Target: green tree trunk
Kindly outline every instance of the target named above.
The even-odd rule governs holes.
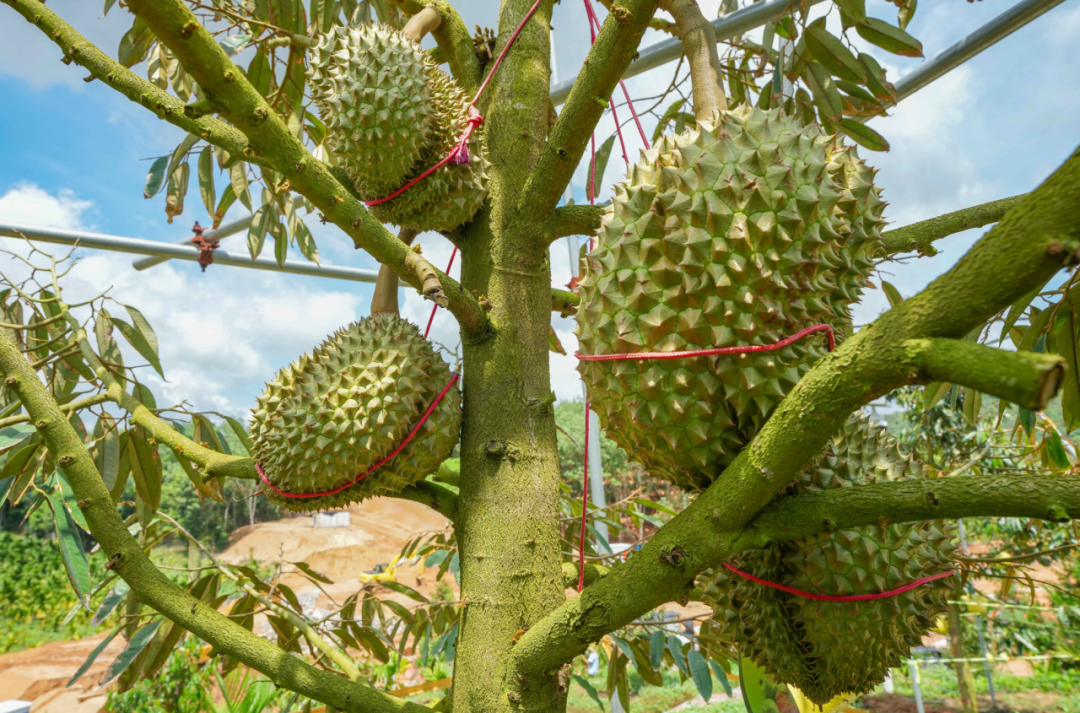
[[[966,661],[956,661],[953,666],[956,672],[961,706],[963,713],[978,713],[978,708],[975,696],[975,688],[973,676],[970,664]],[[966,658],[963,634],[963,622],[958,605],[952,603],[949,607],[949,637],[951,653],[954,659],[962,659]]]

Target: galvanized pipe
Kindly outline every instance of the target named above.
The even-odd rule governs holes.
[[[199,249],[193,246],[178,245],[133,238],[125,238],[86,232],[67,230],[0,221],[0,237],[23,238],[38,242],[93,248],[174,259],[198,261]],[[214,251],[214,260],[216,264],[283,273],[297,274],[347,280],[356,282],[375,283],[377,276],[377,271],[345,267],[329,266],[320,266],[304,261],[286,260],[283,267],[274,260],[264,258],[236,257],[219,248]]]

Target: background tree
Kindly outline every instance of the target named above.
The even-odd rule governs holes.
[[[38,0],[3,0],[59,47],[64,60],[190,133],[182,144],[151,168],[148,193],[165,189],[167,213],[179,215],[193,174],[207,209],[219,222],[234,200],[257,210],[248,245],[256,255],[271,234],[279,260],[291,240],[312,260],[317,254],[299,207],[336,226],[384,265],[373,311],[395,311],[394,276],[451,312],[462,330],[465,409],[458,470],[417,483],[397,495],[429,504],[454,522],[453,532],[423,544],[429,554],[455,543],[462,591],[452,704],[458,711],[562,710],[571,660],[607,634],[634,622],[660,604],[695,596],[698,575],[743,552],[841,527],[994,515],[1064,521],[1080,514],[1080,484],[1072,477],[1005,473],[897,481],[776,499],[857,408],[906,384],[951,383],[1038,411],[1062,385],[1066,423],[1080,419],[1072,280],[1051,282],[1080,256],[1080,154],[1074,154],[1029,195],[884,234],[884,253],[933,252],[932,241],[973,224],[1000,221],[949,273],[846,339],[806,373],[752,440],[693,502],[656,532],[638,554],[608,572],[592,567],[580,596],[565,599],[558,448],[547,364],[551,311],[573,312],[579,296],[550,288],[549,243],[562,236],[597,231],[604,208],[557,205],[647,26],[669,30],[681,38],[691,70],[693,112],[670,111],[674,129],[709,121],[731,101],[781,109],[875,150],[888,147],[883,137],[856,120],[884,111],[896,97],[881,68],[801,12],[770,25],[761,44],[740,39],[721,60],[712,28],[693,2],[641,0],[612,4],[581,73],[557,118],[549,105],[549,2],[540,2],[497,72],[491,59],[505,49],[532,3],[509,0],[499,7],[497,33],[471,38],[448,2],[263,2],[128,0],[134,23],[113,60]],[[369,637],[362,596],[342,608],[345,632],[305,620],[290,603],[275,602],[261,576],[222,570],[182,587],[157,570],[143,551],[165,530],[183,532],[162,510],[158,445],[171,449],[199,494],[219,498],[223,478],[256,479],[254,459],[228,453],[205,416],[195,417],[192,438],[176,427],[119,357],[116,331],[158,370],[154,332],[136,309],[98,300],[75,306],[62,299],[62,268],[36,254],[30,280],[10,284],[0,359],[8,425],[33,424],[4,463],[5,488],[16,498],[33,489],[54,515],[81,599],[92,593],[73,530],[84,525],[100,546],[106,569],[131,587],[125,610],[131,643],[153,664],[190,630],[221,655],[260,671],[275,684],[341,710],[369,712],[413,707],[361,683],[362,673],[345,649]],[[366,21],[373,13],[410,33],[430,32],[439,46],[433,53],[468,95],[489,82],[479,101],[489,179],[487,200],[472,221],[443,234],[461,251],[462,281],[454,281],[409,247],[413,233],[392,234],[371,214],[327,149],[328,127],[309,109],[304,64],[319,35],[343,23]],[[915,4],[899,3],[898,27],[866,16],[861,3],[839,2],[841,24],[889,51],[918,56],[922,46],[903,30]],[[277,645],[218,612],[221,576],[243,590],[245,606],[264,607],[276,618]],[[997,322],[1018,340],[1016,351],[996,349],[967,338]],[[114,505],[129,475],[137,490],[136,513],[125,521]],[[246,70],[229,58],[246,44],[259,47]],[[97,407],[97,424],[90,434],[72,414]],[[212,186],[215,163],[230,176],[220,199]],[[300,637],[317,653],[315,664],[298,657]],[[147,81],[126,69],[149,57]],[[637,655],[620,650],[611,654],[617,670]],[[445,608],[430,618],[445,630],[451,615]],[[1050,307],[1029,306],[1049,285]],[[790,54],[773,45],[777,36],[795,41]],[[239,441],[248,438],[242,424],[226,421]],[[123,414],[120,421],[98,407],[108,401]]]

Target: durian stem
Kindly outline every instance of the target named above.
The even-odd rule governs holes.
[[[567,316],[575,314],[580,303],[580,295],[568,291],[552,288],[551,293],[552,307],[552,311],[559,312],[564,316]]]
[[[170,580],[152,564],[137,540],[129,533],[82,440],[7,335],[0,334],[0,371],[25,407],[49,451],[67,465],[61,466],[92,533],[113,569],[131,588],[134,595],[170,620],[209,643],[218,653],[230,656],[267,676],[274,684],[348,711],[359,713],[426,713],[429,709],[390,696],[331,672],[317,669],[298,657],[288,654],[266,639],[256,635],[196,599]]]
[[[424,480],[413,484],[396,493],[389,493],[384,496],[413,501],[425,505],[446,517],[450,522],[454,522],[457,516],[458,498],[454,491],[444,485]]]
[[[399,314],[398,290],[399,286],[399,279],[396,273],[388,265],[381,265],[374,289],[371,303],[370,314],[388,313]],[[408,228],[401,228],[397,238],[410,247],[419,231]]]
[[[428,34],[435,31],[440,25],[442,20],[442,16],[436,8],[430,5],[425,7],[412,17],[405,26],[402,31],[404,35],[413,41],[419,44],[424,38]]]
[[[246,156],[258,156],[290,182],[292,189],[309,199],[324,216],[351,237],[357,247],[365,250],[383,264],[391,266],[403,280],[427,293],[436,293],[431,281],[439,283],[438,295],[458,321],[465,336],[474,341],[484,341],[492,331],[486,314],[472,294],[465,291],[456,281],[434,269],[420,281],[410,268],[410,249],[387,230],[331,171],[329,166],[315,159],[278,114],[252,85],[243,70],[231,61],[225,51],[182,0],[131,0],[128,8],[147,24],[161,42],[172,50],[207,96],[227,109],[230,122],[243,132],[250,144],[242,153]]]
[[[522,190],[518,203],[520,214],[534,218],[547,215],[556,206],[587,148],[589,139],[605,110],[606,103],[637,52],[642,37],[657,7],[658,0],[625,0],[619,4],[625,11],[607,16],[564,105]]]
[[[242,132],[227,123],[209,115],[196,116],[188,113],[184,102],[131,71],[89,42],[40,0],[0,0],[12,8],[49,37],[61,50],[65,57],[71,57],[76,64],[89,71],[91,76],[117,91],[132,101],[155,113],[158,117],[229,152],[233,156],[243,155],[249,141]],[[269,164],[255,155],[244,159],[259,166]]]
[[[606,206],[586,205],[570,205],[556,208],[552,213],[546,227],[551,242],[563,237],[574,235],[592,235],[600,228],[602,215],[606,209]]]
[[[877,524],[884,520],[896,524],[937,519],[956,519],[989,515],[1058,521],[1064,516],[1080,519],[1080,481],[1075,478],[1050,475],[1034,476],[1026,473],[992,474],[983,473],[977,476],[955,476],[883,482],[848,488],[838,488],[775,500],[763,509],[732,544],[732,553],[766,547],[773,543],[803,539],[826,530],[845,529]]]
[[[891,255],[909,252],[917,252],[922,256],[932,256],[937,254],[937,250],[932,246],[933,242],[953,234],[999,221],[1012,208],[1026,198],[1029,194],[1023,194],[1016,196],[1002,199],[974,206],[882,233],[885,255]]]
[[[694,113],[698,121],[708,120],[717,112],[727,110],[727,102],[722,86],[722,68],[716,46],[715,28],[703,15],[696,0],[669,0],[666,8],[675,18],[677,35],[682,39],[684,53],[690,67]]]
[[[1040,186],[1011,211],[947,272],[921,293],[900,304],[843,342],[836,350],[816,363],[783,401],[753,440],[711,486],[661,529],[632,558],[537,623],[514,645],[512,666],[518,675],[534,681],[583,652],[590,644],[664,602],[675,600],[692,588],[696,575],[735,554],[740,532],[835,434],[853,410],[919,377],[903,357],[903,343],[915,338],[960,338],[1075,261],[1080,244],[1080,151],[1076,151]],[[1048,510],[1043,502],[1037,512],[1060,517],[1080,517],[1080,487],[1072,478],[1036,479],[1023,477],[1039,486],[1022,497],[1009,491],[986,501],[970,515],[993,515],[1014,513],[1018,502],[1041,496],[1043,487],[1062,495]],[[965,497],[958,502],[973,503],[985,479],[956,478]],[[900,499],[893,496],[884,501],[877,517],[901,518]],[[922,517],[957,517],[957,512],[939,512],[924,491]],[[886,484],[898,488],[936,488],[947,479]],[[833,514],[821,514],[813,524],[820,527]],[[842,490],[863,492],[878,485]]]
[[[418,278],[421,284],[420,292],[427,298],[444,308],[449,305],[449,299],[443,290],[439,271],[424,258],[423,258],[418,250],[410,250],[405,256],[403,262],[406,269]]]
[[[913,339],[903,343],[902,348],[909,363],[920,372],[922,382],[948,382],[970,387],[985,394],[996,396],[1030,410],[1043,410],[1054,395],[1064,374],[1065,360],[1058,355],[1009,351],[994,348],[966,340],[937,338],[939,339]]]
[[[610,568],[600,564],[587,563],[585,566],[585,575],[584,586],[587,587],[609,574]],[[576,589],[579,581],[579,575],[578,564],[571,562],[565,562],[562,566],[564,588],[571,589]]]

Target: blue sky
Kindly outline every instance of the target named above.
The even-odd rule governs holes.
[[[890,205],[885,216],[897,226],[977,203],[1031,190],[1065,159],[1080,138],[1080,76],[1080,0],[1068,1],[903,103],[887,118],[874,119],[873,126],[892,142],[891,153],[862,155],[881,169],[878,180]],[[99,83],[83,83],[84,69],[62,65],[57,47],[6,7],[0,9],[0,91],[5,109],[0,115],[0,218],[166,241],[185,238],[194,219],[206,220],[197,194],[189,194],[185,213],[168,226],[161,197],[144,201],[141,190],[149,163],[141,160],[171,151],[183,134]],[[100,293],[111,286],[114,299],[142,308],[158,332],[168,383],[150,380],[162,401],[188,400],[198,408],[222,410],[242,417],[272,373],[339,325],[367,314],[370,286],[217,267],[201,274],[196,265],[171,263],[138,273],[130,267],[132,256],[88,252],[68,283],[73,296]],[[1010,6],[1000,1],[923,0],[909,30],[922,41],[929,58]],[[132,17],[118,8],[101,20],[99,1],[50,0],[50,6],[105,51],[113,52]],[[910,296],[947,268],[984,232],[976,230],[941,241],[941,256],[890,266],[886,278]],[[588,49],[584,9],[577,0],[564,0],[555,8],[554,28],[560,79],[574,75]],[[374,269],[375,263],[332,229],[313,225],[324,262]],[[561,399],[580,395],[571,357],[552,357],[552,384]],[[673,64],[627,81],[633,96],[653,95],[669,82]],[[470,0],[457,4],[467,25],[494,25],[493,3]],[[896,57],[870,48],[894,80],[923,61]],[[563,285],[570,277],[566,246],[562,241],[553,246],[554,285]],[[445,265],[450,245],[436,235],[425,235],[420,239],[433,263]],[[857,311],[857,321],[869,321],[888,305],[880,293],[870,292]],[[453,321],[445,314],[436,319],[433,338],[449,345],[457,342]],[[423,324],[431,307],[413,295],[406,295],[404,315]],[[553,320],[566,349],[573,351],[572,320]],[[870,11],[892,20],[896,7],[881,0],[869,0]],[[621,161],[613,155],[602,194],[621,176]],[[244,251],[242,236],[225,243],[234,252]],[[640,142],[629,131],[630,154],[636,157]],[[703,11],[711,17],[719,1],[704,0]],[[579,201],[584,168],[574,178]],[[600,137],[612,131],[610,120],[604,120]],[[0,256],[0,270],[16,269]],[[650,32],[644,44],[664,39]]]

